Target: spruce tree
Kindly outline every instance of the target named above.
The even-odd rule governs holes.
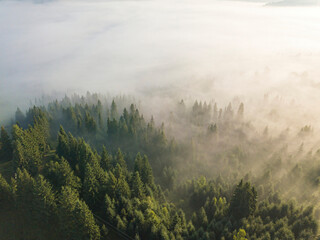
[[[140,173],[141,175],[141,179],[143,182],[151,187],[154,187],[154,181],[152,169],[149,163],[148,157],[145,154],[142,161],[142,168]]]
[[[58,135],[58,145],[56,151],[59,156],[69,157],[70,148],[69,145],[68,140],[68,136],[65,131],[63,127],[60,124],[60,129]]]
[[[111,106],[111,119],[117,119],[118,117],[118,113],[117,106],[114,100],[113,99]]]
[[[105,170],[109,170],[111,168],[112,160],[112,156],[110,155],[109,154],[106,149],[104,145],[103,147],[103,151],[102,149],[100,164],[101,168]]]
[[[247,217],[252,214],[253,214],[256,209],[257,197],[257,193],[254,187],[251,187],[250,183],[248,182],[244,183],[242,179],[234,191],[231,201],[229,209],[231,215],[235,217],[236,219],[240,219],[246,217]]]
[[[132,181],[131,188],[132,186],[132,192],[133,196],[138,198],[141,199],[144,195],[144,187],[142,182],[140,178],[140,176],[138,172],[135,172],[133,176]]]
[[[1,126],[0,146],[0,161],[8,161],[12,160],[13,156],[13,148],[11,140],[7,132],[3,126]]]
[[[59,213],[60,233],[62,239],[79,240],[79,239],[98,240],[100,239],[100,231],[98,226],[95,222],[94,216],[86,204],[86,203],[79,199],[77,193],[70,188],[66,187],[62,189],[61,195],[59,201],[59,208],[58,215]]]

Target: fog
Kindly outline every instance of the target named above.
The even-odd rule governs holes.
[[[318,78],[320,70],[320,16],[318,7],[279,7],[265,6],[275,1],[246,1],[182,0],[173,1],[159,0],[150,1],[50,1],[42,4],[20,1],[0,1],[0,115],[10,117],[17,106],[25,106],[34,98],[45,94],[54,95],[77,92],[83,93],[87,91],[118,94],[124,93],[142,96],[165,97],[183,98],[214,99],[225,104],[236,96],[252,103],[263,100],[265,93],[272,97],[281,96],[283,102],[293,102],[304,109],[317,111],[317,103],[320,99]],[[283,5],[298,5],[303,1],[276,1]],[[310,1],[312,5],[317,1]]]
[[[314,205],[320,220],[320,98],[320,10],[318,0],[81,0],[48,0],[0,1],[0,124],[13,135],[13,145],[14,165],[36,162],[32,155],[43,153],[45,167],[49,166],[49,160],[63,148],[68,157],[73,158],[72,151],[81,152],[80,145],[75,145],[72,135],[83,139],[100,153],[104,144],[110,153],[114,153],[119,149],[124,152],[129,169],[137,164],[132,161],[138,151],[148,156],[157,181],[169,186],[170,191],[176,192],[176,187],[194,177],[205,176],[209,179],[216,178],[220,190],[220,176],[232,185],[243,178],[260,187],[259,194],[261,199],[266,199],[279,191],[284,199],[294,198],[306,206],[310,204]],[[75,174],[84,175],[91,172],[88,159],[85,169],[80,170],[86,161],[72,159]],[[50,104],[47,112],[34,108],[24,115],[31,105],[43,105],[56,98],[60,100]],[[120,157],[113,157],[112,163],[105,163],[105,169],[112,165],[120,166]],[[0,150],[11,147],[10,141],[1,141]],[[61,129],[56,142],[60,124],[69,133],[68,140]],[[19,156],[24,146],[26,158]],[[23,129],[28,128],[24,131],[13,125],[16,121]],[[26,132],[20,138],[14,131]],[[182,206],[187,198],[182,200],[181,195],[178,199]],[[22,109],[14,118],[16,107]],[[48,136],[48,150],[43,150]],[[270,219],[280,226],[278,220]],[[43,97],[44,101],[36,102]]]

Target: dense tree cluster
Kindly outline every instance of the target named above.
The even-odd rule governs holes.
[[[315,239],[318,233],[317,214],[313,206],[317,207],[316,196],[310,194],[319,186],[320,152],[305,154],[303,146],[299,146],[294,155],[289,155],[287,147],[282,145],[288,137],[288,132],[283,132],[280,137],[270,138],[266,129],[258,136],[251,124],[245,121],[244,104],[240,102],[235,112],[231,103],[224,109],[218,108],[217,103],[197,101],[189,108],[182,99],[174,111],[168,114],[168,131],[163,124],[156,124],[153,117],[147,122],[132,100],[121,97],[112,99],[89,93],[86,97],[74,96],[51,102],[46,106],[33,106],[25,114],[18,108],[14,124],[1,128],[0,143],[0,239],[159,239],[220,240]],[[309,183],[310,187],[304,191],[311,196],[303,198],[293,194],[293,190],[287,187],[295,184],[299,190],[303,188],[302,183]],[[313,128],[307,125],[297,132],[295,138],[309,138]],[[183,139],[173,140],[177,130],[189,128],[188,132]],[[260,160],[269,163],[262,169],[257,168]]]
[[[287,203],[279,199],[277,195],[271,195],[266,199],[258,201],[256,189],[250,186],[250,183],[241,180],[239,184],[234,187],[220,178],[208,182],[205,177],[186,182],[174,194],[174,198],[185,199],[178,204],[182,209],[191,214],[192,222],[197,230],[194,239],[232,239],[232,235],[237,237],[234,239],[241,239],[246,236],[241,233],[236,233],[238,229],[243,229],[249,239],[312,239],[317,233],[317,223],[312,214],[313,210],[311,206],[304,209],[298,207],[295,203],[291,201]],[[296,230],[299,225],[301,231],[297,232]]]
[[[157,165],[155,175],[162,174],[163,169],[168,165],[175,147],[175,143],[173,139],[169,141],[164,131],[164,125],[157,127],[152,116],[149,122],[145,120],[143,114],[141,114],[134,103],[128,103],[130,99],[122,98],[117,98],[112,100],[110,106],[107,99],[103,98],[99,99],[97,94],[88,94],[86,98],[75,95],[71,98],[67,97],[60,101],[50,102],[47,107],[32,107],[24,115],[19,108],[16,113],[16,121],[17,125],[25,129],[36,121],[40,121],[45,115],[49,125],[48,130],[51,136],[55,136],[61,125],[62,125],[66,132],[70,132],[73,136],[82,138],[87,142],[95,146],[98,151],[102,151],[102,146],[106,145],[111,152],[115,152],[120,148],[133,159],[137,152],[148,155],[153,163]],[[48,141],[54,146],[54,138]],[[123,106],[122,110],[117,106]]]

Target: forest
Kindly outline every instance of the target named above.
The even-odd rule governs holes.
[[[120,240],[124,239],[145,240],[296,240],[320,239],[318,226],[320,218],[319,198],[320,194],[320,149],[308,144],[315,137],[312,125],[304,125],[296,129],[284,125],[280,131],[273,131],[271,126],[256,126],[246,113],[247,104],[236,99],[224,106],[212,100],[175,100],[163,110],[162,117],[158,116],[159,110],[128,96],[107,96],[89,92],[83,96],[75,94],[54,100],[40,100],[25,110],[17,109],[13,120],[4,122],[1,128],[0,147],[0,239],[22,239],[26,240],[45,239],[96,240],[101,239]],[[274,118],[275,112],[271,110],[269,117]]]

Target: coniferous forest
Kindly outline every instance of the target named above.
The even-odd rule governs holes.
[[[85,96],[74,95],[45,103],[40,101],[25,111],[18,108],[14,119],[1,127],[0,154],[0,239],[22,239],[26,240],[45,239],[95,239],[172,240],[176,239],[197,240],[306,240],[318,239],[318,223],[320,219],[319,203],[320,165],[320,149],[309,149],[302,143],[313,137],[313,128],[307,125],[290,132],[287,128],[277,134],[271,134],[268,126],[258,130],[246,117],[246,104],[239,102],[221,106],[215,101],[206,102],[197,100],[187,102],[183,100],[175,102],[166,109],[166,114],[160,119],[153,117],[154,113],[146,111],[134,98],[123,96],[108,97],[89,93]]]

